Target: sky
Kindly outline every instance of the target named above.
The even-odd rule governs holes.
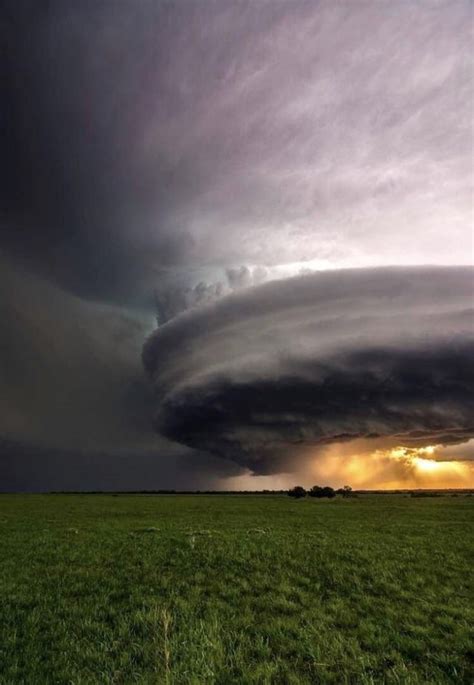
[[[474,487],[473,128],[472,4],[469,0],[425,1],[181,0],[7,0],[0,24],[2,51],[0,230],[0,490],[276,488],[317,483],[365,488]]]

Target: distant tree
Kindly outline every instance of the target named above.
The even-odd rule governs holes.
[[[288,491],[288,495],[291,497],[298,499],[299,498],[303,498],[307,495],[305,488],[301,486],[295,486]]]
[[[349,497],[354,496],[354,494],[352,490],[352,486],[346,485],[341,488],[335,492],[343,497]]]
[[[323,487],[315,485],[310,489],[309,494],[310,497],[321,498],[334,498],[336,495],[336,493],[332,487],[327,486]]]

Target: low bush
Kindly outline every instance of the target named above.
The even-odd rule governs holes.
[[[289,490],[288,493],[289,496],[297,499],[306,497],[306,491],[304,487],[300,486],[295,486],[295,487]]]
[[[323,487],[315,485],[310,489],[309,493],[308,493],[310,497],[323,498],[333,498],[336,496],[336,492],[332,487],[328,486]]]

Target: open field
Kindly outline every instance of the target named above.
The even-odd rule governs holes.
[[[223,685],[261,683],[474,683],[472,570],[474,566],[474,497],[411,498],[404,496],[363,496],[353,499],[295,501],[285,496],[203,496],[1,495],[0,501],[0,683],[50,684],[131,683],[218,683]]]

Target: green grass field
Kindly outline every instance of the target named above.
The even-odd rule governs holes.
[[[261,683],[474,683],[472,570],[474,566],[474,496],[417,499],[404,496],[363,496],[353,499],[295,501],[285,496],[197,496],[7,495],[0,498],[0,682],[29,684],[154,683],[236,684]]]

